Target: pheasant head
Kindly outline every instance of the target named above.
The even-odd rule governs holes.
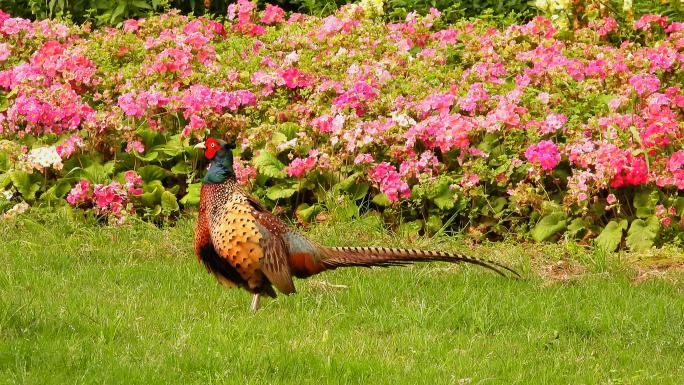
[[[210,160],[210,165],[208,171],[203,180],[203,183],[210,184],[222,183],[229,179],[235,179],[235,173],[233,167],[233,155],[232,151],[235,147],[235,143],[228,143],[220,139],[210,137],[204,142],[198,143],[194,148],[205,149],[205,157]]]

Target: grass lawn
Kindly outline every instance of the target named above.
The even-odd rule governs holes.
[[[470,247],[455,239],[416,239],[388,234],[372,216],[352,223],[323,224],[306,231],[323,244],[400,246],[458,250],[511,263],[528,278],[520,281],[504,279],[482,269],[434,263],[406,268],[376,269],[340,269],[297,283],[298,295],[263,300],[263,309],[252,315],[248,310],[250,297],[245,291],[223,289],[198,264],[192,252],[192,220],[183,220],[174,228],[160,229],[144,223],[118,228],[87,225],[57,216],[28,215],[0,225],[0,384],[529,384],[684,384],[684,281],[676,270],[655,278],[631,268],[630,255],[594,255],[572,245],[531,246],[507,243]],[[349,286],[337,290],[331,284]]]

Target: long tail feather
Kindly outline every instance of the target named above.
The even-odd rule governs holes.
[[[326,255],[321,261],[328,269],[334,269],[338,267],[353,266],[362,266],[366,267],[377,266],[381,267],[406,265],[416,262],[437,261],[441,261],[453,263],[468,263],[480,266],[491,270],[506,278],[505,270],[520,278],[520,274],[507,266],[490,260],[475,257],[471,257],[460,253],[451,253],[419,250],[376,247],[328,247]]]

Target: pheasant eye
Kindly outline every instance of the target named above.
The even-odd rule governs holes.
[[[212,143],[210,146],[213,148],[215,148],[216,145],[214,144],[216,143]]]

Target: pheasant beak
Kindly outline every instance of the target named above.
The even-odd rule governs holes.
[[[197,143],[194,147],[194,149],[206,149],[206,147],[205,142],[201,142]]]

